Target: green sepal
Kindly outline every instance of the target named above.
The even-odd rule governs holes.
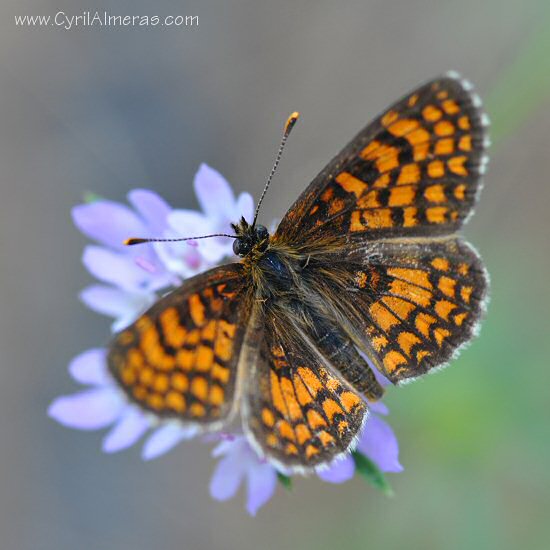
[[[290,491],[292,488],[292,478],[280,472],[277,472],[277,478],[279,482],[285,489]]]
[[[86,191],[83,196],[83,202],[87,204],[95,203],[96,202],[101,200],[105,200],[101,196],[95,193],[90,191]]]
[[[369,482],[373,486],[381,491],[388,496],[393,496],[394,493],[383,472],[377,467],[375,463],[359,451],[354,451],[351,453],[356,467],[356,472]]]

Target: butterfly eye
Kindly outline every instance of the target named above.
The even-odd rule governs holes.
[[[233,251],[235,255],[240,255],[241,249],[241,243],[240,239],[236,239],[233,243]]]
[[[241,239],[235,239],[233,246],[233,250],[235,254],[241,257],[245,256],[251,251],[252,245],[250,241],[246,241]]]
[[[258,241],[261,241],[269,237],[269,233],[266,227],[262,225],[258,225],[256,229],[256,233]]]

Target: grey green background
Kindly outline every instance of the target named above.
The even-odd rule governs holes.
[[[328,0],[141,2],[88,3],[76,1],[4,0],[0,9],[0,548],[8,550],[296,549],[540,549],[549,547],[550,227],[549,141],[550,127],[550,9],[547,1],[479,0]],[[396,494],[390,500],[360,481],[332,487],[313,479],[297,480],[292,494],[280,489],[272,502],[253,520],[244,513],[242,496],[226,505],[211,501],[207,486],[214,464],[205,445],[188,443],[153,463],[142,463],[136,449],[112,457],[100,454],[100,435],[65,430],[46,417],[45,410],[55,396],[75,390],[65,366],[77,352],[107,342],[109,321],[84,309],[76,293],[91,280],[79,262],[85,240],[72,226],[68,210],[89,190],[120,201],[134,187],[152,187],[176,206],[193,207],[192,176],[202,160],[222,171],[238,191],[250,190],[257,198],[273,158],[285,117],[295,108],[303,113],[262,213],[265,221],[281,216],[300,190],[371,117],[415,85],[449,69],[459,70],[476,84],[494,124],[491,162],[481,202],[465,233],[484,256],[492,277],[492,301],[480,338],[446,371],[390,393],[391,423],[400,438],[404,474],[390,476]],[[14,14],[49,14],[106,8],[117,14],[199,15],[198,29],[24,29],[14,27]]]

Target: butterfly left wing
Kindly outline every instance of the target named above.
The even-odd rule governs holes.
[[[328,361],[311,346],[293,325],[291,318],[279,317],[268,311],[265,318],[265,326],[258,359],[251,367],[243,400],[243,425],[251,443],[262,456],[288,470],[304,472],[329,463],[335,458],[349,450],[366,417],[367,409],[365,403],[357,392],[329,368]]]
[[[246,281],[241,264],[230,264],[216,268],[185,281],[182,286],[162,298],[130,326],[115,336],[108,355],[109,369],[119,385],[131,401],[161,417],[179,419],[201,431],[217,429],[229,421],[237,409],[237,384],[240,358],[243,348],[244,335],[250,312]]]
[[[480,178],[484,171],[487,158],[485,154],[487,117],[481,111],[479,97],[471,91],[471,84],[453,74],[432,81],[409,93],[359,133],[329,164],[313,181],[292,206],[280,223],[274,238],[284,243],[307,246],[316,240],[326,240],[330,238],[345,238],[353,240],[450,234],[458,229],[471,213],[480,188]]]

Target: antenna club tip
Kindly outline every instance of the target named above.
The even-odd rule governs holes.
[[[146,239],[136,238],[128,238],[123,241],[123,244],[126,246],[130,246],[140,244],[147,242],[147,240]]]
[[[288,136],[298,119],[300,115],[299,112],[294,111],[288,118],[285,124],[284,131],[285,136]]]

